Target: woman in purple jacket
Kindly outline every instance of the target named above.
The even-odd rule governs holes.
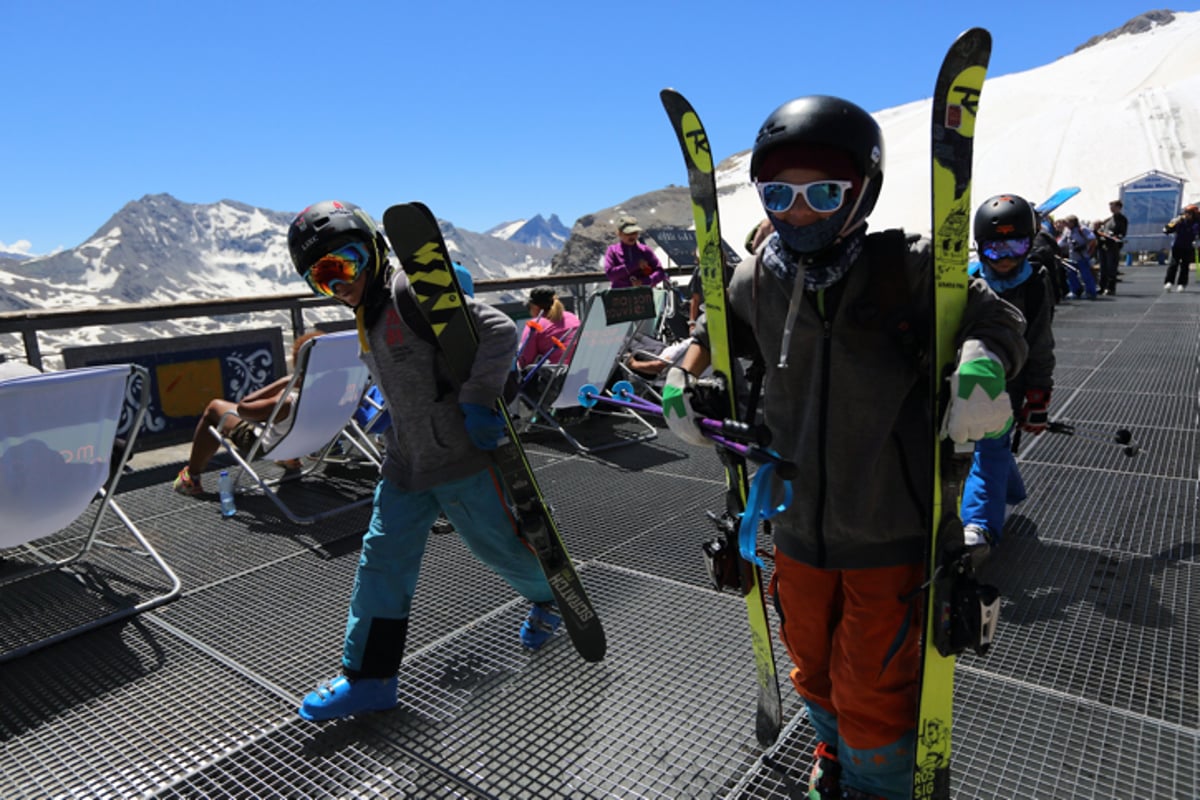
[[[651,286],[668,282],[668,277],[659,260],[651,248],[640,242],[638,238],[642,230],[633,216],[623,216],[618,219],[617,226],[619,241],[609,246],[606,251],[604,260],[606,273],[612,288],[626,288],[634,286]]]

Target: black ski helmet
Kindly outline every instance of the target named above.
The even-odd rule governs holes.
[[[753,149],[750,167],[751,180],[756,180],[765,155],[780,145],[794,144],[829,148],[847,153],[866,181],[881,184],[884,161],[884,149],[881,129],[872,116],[854,103],[833,96],[813,95],[791,100],[775,109],[760,126]]]
[[[776,108],[760,126],[751,155],[750,178],[757,181],[765,159],[772,151],[785,146],[796,146],[833,150],[845,154],[861,176],[861,183],[856,183],[857,197],[848,198],[854,207],[836,239],[858,228],[874,208],[882,185],[884,161],[884,147],[881,129],[872,116],[856,104],[840,98],[824,95],[812,95],[794,99]]]
[[[386,241],[368,214],[356,205],[339,201],[325,201],[310,206],[298,214],[289,227],[287,240],[290,257],[297,272],[302,276],[322,257],[344,245],[354,242],[365,244],[372,255],[371,261],[367,268],[368,282],[373,281],[385,259],[387,248]]]
[[[973,225],[974,238],[976,243],[1012,239],[1033,239],[1038,228],[1037,214],[1033,207],[1022,197],[1012,194],[1003,194],[989,198],[982,203],[976,212]]]

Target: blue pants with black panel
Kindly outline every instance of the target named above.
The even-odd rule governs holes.
[[[497,475],[489,468],[476,474],[423,491],[403,491],[382,477],[376,489],[372,516],[363,543],[350,604],[343,649],[343,672],[350,678],[387,678],[397,673],[403,656],[408,621],[429,531],[439,512],[444,512],[471,552],[532,603],[552,602],[553,596],[536,556],[519,536]]]

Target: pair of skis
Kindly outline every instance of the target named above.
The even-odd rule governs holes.
[[[945,640],[950,617],[949,590],[955,568],[950,555],[961,548],[962,529],[958,511],[963,474],[962,459],[950,443],[937,440],[940,420],[947,400],[945,377],[956,361],[955,338],[966,306],[973,144],[978,105],[990,55],[991,37],[986,30],[975,28],[960,35],[946,55],[935,86],[931,133],[932,157],[933,307],[934,315],[931,377],[934,402],[930,435],[934,437],[933,520],[927,551],[930,585],[925,617],[913,792],[914,798],[948,798],[954,659],[937,649]],[[709,140],[695,111],[679,93],[668,89],[660,93],[686,162],[692,199],[713,370],[724,377],[730,393],[729,404],[736,414],[737,405],[725,288],[726,276],[721,250],[714,165]],[[758,680],[757,738],[765,747],[774,742],[781,727],[781,704],[762,587],[762,574],[756,565],[743,558],[741,589],[746,602]],[[746,461],[720,450],[727,481],[727,517],[739,517],[747,504]]]

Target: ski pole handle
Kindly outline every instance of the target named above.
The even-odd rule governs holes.
[[[699,421],[702,430],[717,434],[728,439],[748,443],[762,447],[766,447],[770,445],[772,438],[770,430],[764,425],[754,425],[745,422],[729,419],[720,420],[708,418],[703,418]]]
[[[798,473],[798,467],[792,462],[784,459],[778,454],[766,447],[734,441],[714,432],[710,429],[704,429],[704,435],[719,446],[742,457],[759,464],[772,464],[780,478],[786,480],[792,480]]]

